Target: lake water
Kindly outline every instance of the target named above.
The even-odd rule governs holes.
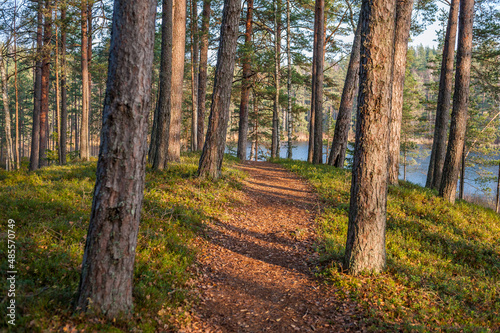
[[[464,193],[466,197],[474,197],[486,201],[491,202],[496,194],[496,177],[498,174],[498,166],[494,166],[481,168],[476,166],[466,168],[465,176]],[[406,174],[406,180],[424,187],[425,185],[430,158],[430,149],[421,145],[417,156],[413,157],[416,163],[407,167]],[[292,153],[292,158],[298,160],[307,161],[308,149],[308,142],[297,142],[293,144]],[[480,171],[485,172],[490,172],[493,179],[482,183],[477,180]],[[270,156],[270,152],[263,147],[259,147],[259,160],[263,160]],[[236,143],[229,143],[226,152],[236,155]],[[280,148],[280,158],[286,158],[287,150],[287,145],[283,144]],[[323,148],[324,155],[323,161],[326,162],[327,156],[327,147]],[[400,169],[400,179],[403,179],[403,167],[401,164]],[[250,154],[250,147],[247,150],[247,159]],[[490,189],[485,192],[484,189]]]

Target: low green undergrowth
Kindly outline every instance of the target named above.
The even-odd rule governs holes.
[[[341,272],[341,263],[344,255],[347,230],[351,176],[350,172],[323,165],[317,166],[298,161],[281,160],[277,162],[306,179],[315,187],[324,202],[324,210],[317,220],[320,239],[318,246],[323,265],[322,274],[338,291],[340,297],[350,297],[363,307],[373,330],[377,331],[440,332],[485,332],[500,331],[500,216],[491,210],[461,201],[453,205],[446,202],[432,191],[406,182],[389,189],[387,212],[387,270],[383,274],[352,277]]]
[[[53,166],[31,173],[24,168],[15,172],[0,171],[0,219],[3,225],[0,235],[2,241],[0,269],[4,272],[8,271],[7,252],[7,219],[15,219],[16,264],[17,275],[16,286],[16,326],[7,326],[6,308],[8,300],[6,294],[2,295],[0,330],[39,332],[44,331],[96,331],[125,332],[134,331],[153,332],[173,326],[180,326],[189,319],[189,307],[195,296],[191,294],[195,273],[194,264],[196,255],[195,238],[202,233],[206,221],[224,216],[224,206],[230,202],[237,201],[241,179],[244,175],[234,168],[236,159],[226,156],[222,179],[216,182],[195,178],[199,155],[191,154],[182,157],[181,163],[169,165],[168,170],[159,172],[147,171],[145,194],[137,248],[133,294],[135,307],[133,318],[129,321],[110,324],[97,319],[89,320],[73,313],[72,303],[76,296],[95,180],[96,162],[78,163],[65,166]],[[6,280],[2,279],[2,291],[8,288]]]

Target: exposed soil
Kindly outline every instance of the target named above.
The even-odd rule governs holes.
[[[319,209],[319,200],[309,185],[295,175],[274,164],[266,162],[245,162],[239,167],[248,173],[244,186],[244,204],[228,208],[229,220],[214,222],[209,229],[207,241],[200,259],[202,269],[201,288],[201,301],[195,310],[195,321],[187,331],[220,332],[360,332],[366,331],[360,322],[360,312],[354,302],[337,300],[332,286],[326,286],[313,273],[318,258],[313,249],[315,240],[314,219]]]

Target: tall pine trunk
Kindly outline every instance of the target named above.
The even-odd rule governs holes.
[[[197,0],[191,0],[191,79],[192,109],[191,144],[191,151],[198,151],[198,140],[197,138],[198,132],[197,128],[198,124],[198,83],[199,79],[198,72],[198,55],[199,51],[198,42],[197,4]]]
[[[67,75],[66,52],[66,47],[67,27],[66,20],[67,6],[64,2],[61,6],[61,19],[62,23],[61,28],[61,65],[62,69],[61,76],[61,106],[60,129],[61,133],[59,139],[60,158],[60,162],[62,165],[66,164],[67,140],[67,123],[68,119],[67,108]]]
[[[275,67],[274,78],[276,93],[275,91],[273,110],[272,126],[271,157],[275,158],[279,157],[280,136],[279,129],[279,117],[280,107],[279,103],[280,87],[280,47],[280,38],[281,18],[280,20],[281,12],[281,0],[274,0],[274,53],[274,62]]]
[[[132,313],[132,289],[135,253],[143,197],[148,127],[147,123],[150,99],[152,65],[153,61],[154,25],[156,1],[148,0],[116,0],[114,6],[106,96],[104,106],[100,148],[95,189],[90,222],[83,259],[77,307],[83,311],[101,314],[111,319]]]
[[[172,53],[171,104],[170,121],[169,138],[167,160],[170,162],[180,162],[181,140],[182,102],[185,53],[186,13],[186,0],[173,0],[173,30]]]
[[[355,34],[345,81],[342,94],[337,118],[334,133],[331,150],[329,155],[328,164],[343,169],[345,160],[348,142],[348,138],[352,115],[353,104],[356,90],[356,86],[359,75],[360,49],[361,45],[361,35],[360,37],[361,28],[360,19],[358,19],[358,23]]]
[[[308,156],[307,161],[312,164],[313,158],[315,139],[314,133],[315,127],[315,110],[316,112],[315,103],[316,103],[315,99],[316,95],[315,91],[316,87],[316,68],[317,56],[318,56],[316,47],[317,43],[318,29],[319,19],[317,15],[317,11],[315,9],[314,24],[313,51],[313,55],[311,73],[311,101],[309,121],[309,129],[308,152]]]
[[[435,189],[439,188],[441,182],[445,156],[446,154],[446,145],[449,119],[450,117],[449,112],[451,100],[452,82],[453,76],[455,47],[459,6],[459,0],[451,0],[449,16],[443,49],[437,106],[433,143],[426,183],[426,187]]]
[[[390,123],[389,163],[389,184],[398,185],[399,168],[400,146],[401,127],[403,106],[403,95],[406,67],[406,62],[408,45],[408,41],[410,33],[411,17],[413,6],[413,0],[397,0],[396,9],[395,39],[394,42],[394,62],[392,92],[392,105]]]
[[[237,151],[237,157],[242,160],[246,160],[248,135],[248,115],[250,91],[252,83],[250,79],[252,75],[251,63],[252,43],[252,28],[253,6],[253,0],[247,0],[247,9],[245,37],[245,41],[242,59],[243,63],[243,78],[241,90],[241,98],[239,112],[238,146]]]
[[[325,30],[325,0],[316,0],[315,8],[316,16],[318,20],[316,32],[317,37],[315,38],[316,42],[315,49],[316,53],[316,57],[314,65],[315,67],[315,95],[314,99],[315,103],[314,106],[315,110],[314,129],[314,140],[313,157],[312,162],[315,164],[322,164],[323,160],[323,87],[324,75],[323,71],[324,65],[324,52]]]
[[[11,116],[9,106],[8,92],[7,79],[7,75],[4,61],[2,53],[0,51],[0,76],[2,91],[2,96],[4,112],[4,120],[5,122],[4,127],[6,142],[6,170],[10,171],[14,169],[15,157],[14,158],[13,144],[11,130]]]
[[[351,188],[348,230],[344,263],[344,268],[351,274],[357,274],[364,271],[379,272],[385,268],[386,264],[385,236],[388,169],[389,124],[391,105],[392,69],[393,65],[396,0],[363,0],[361,7],[361,46],[360,83],[358,101],[355,149]]]
[[[453,99],[453,108],[451,118],[450,132],[439,193],[444,199],[452,203],[455,201],[458,176],[465,138],[469,98],[470,74],[472,46],[472,33],[474,9],[474,0],[460,0],[460,10],[458,40],[457,59],[455,82],[455,89]]]
[[[212,101],[207,133],[205,142],[199,164],[198,173],[199,177],[207,177],[216,179],[220,177],[225,147],[230,105],[231,101],[231,91],[235,61],[237,39],[238,35],[238,24],[240,8],[240,0],[225,0],[224,4],[218,53],[214,84],[214,91],[212,97]]]
[[[204,125],[206,106],[207,69],[208,55],[209,38],[208,40],[210,16],[211,11],[210,8],[211,0],[204,0],[203,3],[202,19],[201,34],[201,39],[200,60],[199,69],[198,92],[198,127],[197,125],[198,133],[197,137],[198,141],[198,149],[202,149],[204,142]]]
[[[80,156],[82,160],[87,160],[90,158],[89,145],[89,110],[90,112],[89,104],[90,100],[89,68],[88,69],[89,61],[88,57],[89,55],[88,50],[89,46],[88,31],[88,0],[83,0],[81,4],[81,61],[82,83],[82,116],[80,134]]]
[[[39,166],[43,167],[48,165],[48,161],[46,155],[46,151],[48,148],[48,126],[49,108],[50,64],[50,54],[52,34],[52,13],[51,2],[50,0],[46,0],[45,4],[44,27],[42,58],[41,81],[41,97],[40,120],[40,133],[39,156]]]
[[[40,133],[41,85],[41,68],[42,64],[40,59],[42,51],[42,40],[43,18],[42,12],[43,10],[42,0],[38,0],[37,13],[36,51],[35,72],[34,87],[33,116],[32,129],[31,142],[30,161],[29,170],[33,171],[39,168],[39,155]]]
[[[292,95],[291,97],[292,89],[292,84],[291,80],[292,74],[291,42],[291,30],[290,23],[291,25],[290,14],[290,0],[286,0],[287,10],[287,116],[286,127],[288,140],[287,147],[287,158],[290,159],[292,158],[292,124],[293,120],[292,115]]]

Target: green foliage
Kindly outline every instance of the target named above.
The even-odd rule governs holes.
[[[338,291],[338,297],[349,297],[364,308],[372,330],[379,331],[432,332],[487,332],[500,330],[500,244],[497,239],[500,232],[500,216],[489,209],[463,202],[452,205],[437,197],[434,192],[404,181],[399,187],[390,187],[387,208],[387,271],[380,275],[352,277],[344,274],[339,270],[344,255],[347,230],[351,175],[348,171],[322,165],[318,166],[296,161],[280,160],[280,164],[309,180],[319,193],[324,202],[323,212],[316,218],[320,240],[318,248],[323,265],[321,273]]]
[[[29,174],[25,168],[14,172],[0,171],[0,219],[5,222],[9,219],[16,220],[16,267],[18,272],[16,284],[17,326],[31,332],[49,331],[62,328],[75,328],[81,331],[129,332],[133,330],[153,332],[189,321],[189,308],[195,298],[192,289],[196,277],[195,260],[197,254],[194,243],[197,236],[202,234],[205,223],[213,219],[224,219],[224,205],[238,199],[239,181],[243,175],[233,167],[236,159],[228,157],[224,166],[222,179],[214,183],[194,178],[197,168],[198,154],[182,156],[182,163],[171,165],[168,170],[160,172],[148,172],[137,248],[133,290],[135,313],[130,321],[112,325],[98,320],[88,321],[85,317],[72,314],[72,303],[76,296],[80,275],[80,269],[90,213],[96,168],[95,162],[79,163],[62,166],[52,166]],[[5,319],[7,301],[3,298],[0,313]],[[7,257],[7,245],[0,248],[2,259]],[[7,271],[7,260],[2,260],[0,268],[3,272]],[[4,245],[7,237],[5,228],[0,234]],[[4,278],[1,284],[3,290],[7,290],[7,282]],[[6,329],[6,321],[2,321],[0,330]]]

